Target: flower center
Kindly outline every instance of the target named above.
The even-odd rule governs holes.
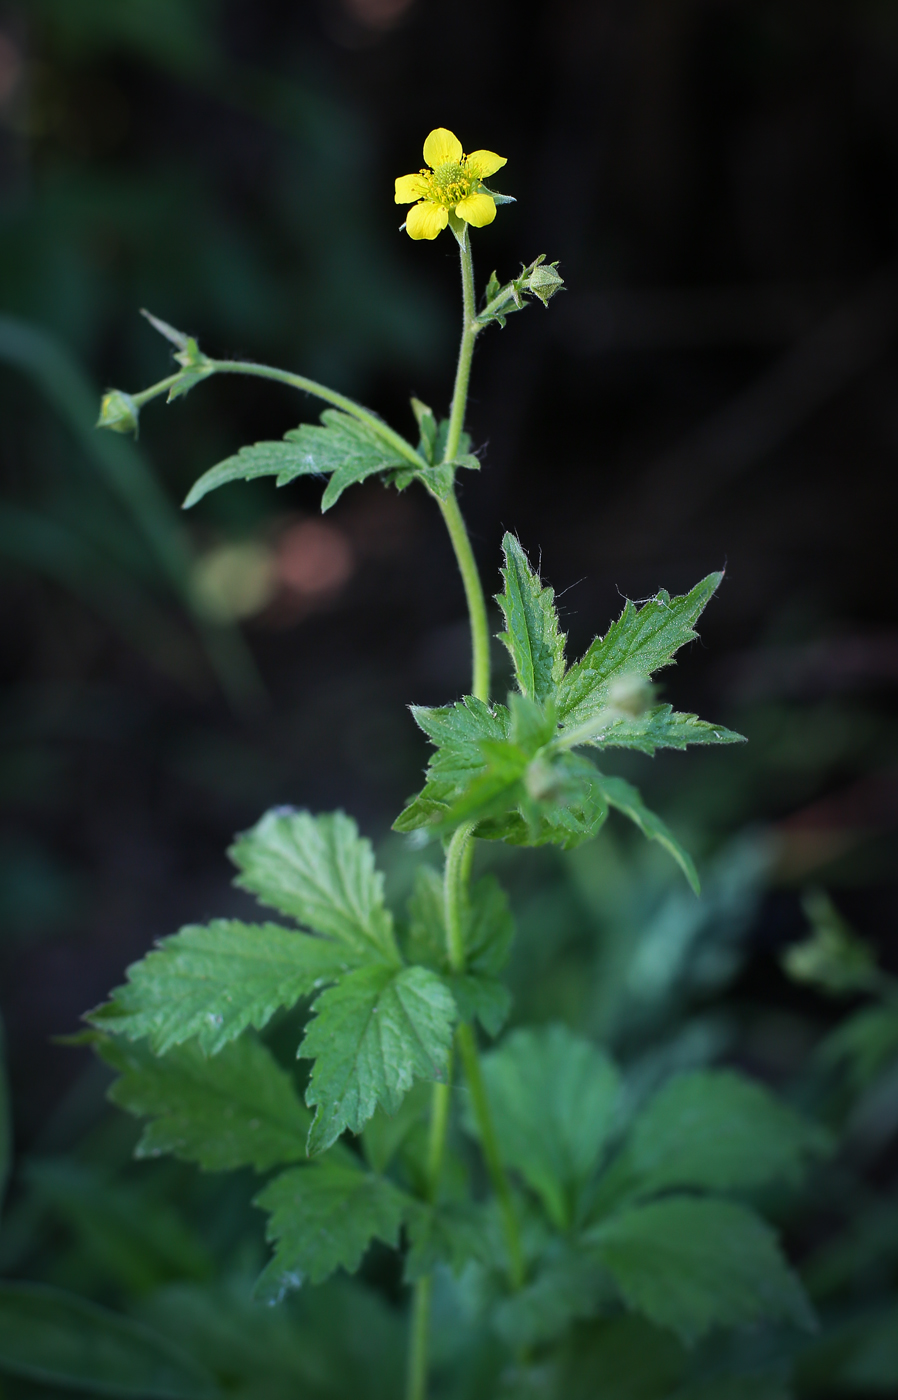
[[[472,191],[476,180],[466,170],[463,157],[461,162],[447,162],[436,167],[433,171],[422,170],[421,174],[427,179],[431,187],[430,200],[444,207],[453,208],[468,196]]]

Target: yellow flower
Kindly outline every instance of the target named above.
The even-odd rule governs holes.
[[[494,220],[497,208],[493,199],[480,183],[506,164],[506,159],[482,149],[465,156],[458,138],[444,127],[431,131],[424,144],[423,154],[428,167],[417,173],[397,178],[395,182],[395,203],[413,205],[406,222],[406,230],[412,239],[433,239],[447,226],[450,210],[459,218],[476,227],[486,226]]]

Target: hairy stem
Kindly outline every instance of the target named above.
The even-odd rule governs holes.
[[[465,224],[463,239],[460,243],[460,255],[463,302],[463,325],[446,442],[443,461],[453,461],[458,453],[467,402],[474,343],[479,328],[476,321],[476,306],[472,255],[468,228]]]
[[[452,543],[464,586],[469,616],[472,650],[472,695],[484,701],[488,701],[490,686],[490,641],[485,598],[467,530],[453,489],[447,498],[438,502]]]

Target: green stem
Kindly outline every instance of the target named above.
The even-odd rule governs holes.
[[[315,381],[291,372],[253,362],[217,360],[206,361],[216,373],[237,373],[264,378],[282,383],[327,401],[371,428],[402,457],[418,470],[426,469],[428,464],[411,445],[407,440],[372,413],[345,396]]]
[[[432,1275],[426,1275],[418,1279],[414,1287],[409,1345],[406,1393],[406,1400],[426,1400],[428,1373],[429,1327],[432,1298]]]
[[[453,461],[458,453],[466,409],[474,343],[479,328],[476,321],[476,308],[473,265],[468,226],[464,224],[464,233],[460,245],[460,255],[463,299],[463,326],[447,435],[443,461]]]
[[[466,957],[464,927],[464,911],[474,849],[472,835],[476,822],[468,822],[457,828],[450,841],[447,849],[444,878],[444,905],[448,959],[451,970],[455,973],[464,972]]]
[[[448,497],[438,503],[452,543],[464,586],[469,616],[472,648],[472,695],[481,700],[488,701],[490,686],[490,642],[485,597],[466,526],[453,489]]]

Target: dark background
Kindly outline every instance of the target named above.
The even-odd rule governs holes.
[[[808,882],[825,884],[857,928],[894,959],[896,758],[890,715],[898,673],[894,531],[898,453],[898,6],[885,0],[640,0],[532,6],[435,0],[35,0],[0,7],[0,311],[0,443],[5,501],[1,515],[0,985],[21,1140],[34,1140],[81,1068],[79,1053],[52,1045],[152,941],[186,922],[247,907],[229,888],[225,844],[273,802],[350,809],[378,840],[418,780],[427,749],[403,706],[448,701],[465,692],[468,660],[463,598],[436,508],[422,493],[355,487],[318,526],[318,484],[230,486],[185,518],[162,511],[162,533],[208,566],[238,613],[268,699],[255,697],[247,658],[221,662],[217,681],[201,637],[115,483],[138,459],[122,455],[104,475],[76,391],[67,411],[53,394],[63,350],[97,392],[111,384],[134,391],[170,372],[167,347],[136,313],[142,305],[196,335],[211,355],[255,357],[328,380],[411,431],[409,392],[445,411],[451,386],[459,296],[454,242],[410,243],[392,199],[393,177],[418,168],[423,137],[437,124],[509,158],[495,185],[518,199],[473,241],[478,274],[508,276],[539,253],[558,260],[569,290],[481,337],[468,422],[484,468],[461,481],[462,500],[489,593],[497,590],[500,531],[514,528],[557,590],[576,652],[631,598],[682,590],[725,562],[727,580],[664,692],[678,704],[748,733],[745,751],[660,758],[639,768],[639,782],[702,858],[743,828],[773,830],[779,841],[737,996],[795,1010],[775,954],[805,929],[799,898]],[[317,407],[277,387],[234,379],[201,386],[185,400],[144,410],[139,450],[174,508],[198,474],[245,442],[278,436]],[[259,573],[275,583],[253,603]],[[24,323],[43,334],[23,350]]]

